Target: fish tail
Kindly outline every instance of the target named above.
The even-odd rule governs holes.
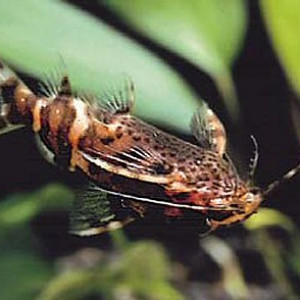
[[[3,63],[0,60],[0,135],[20,128],[27,125],[32,119],[32,108],[37,98],[34,93],[30,90],[14,72]]]

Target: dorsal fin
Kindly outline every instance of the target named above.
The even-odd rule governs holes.
[[[68,96],[72,95],[72,90],[69,75],[68,77],[68,72],[66,64],[63,59],[64,58],[60,58],[60,61],[57,67],[53,69],[48,72],[43,76],[44,78],[43,82],[40,85],[40,89],[43,95],[47,97],[52,97],[54,98],[58,96]]]
[[[191,120],[191,124],[190,125],[192,133],[202,147],[218,153],[220,154],[220,156],[224,154],[226,147],[226,132],[223,125],[219,119],[209,107],[206,103],[202,102],[201,106],[198,109],[193,116]]]
[[[71,96],[72,94],[72,92],[70,80],[68,76],[66,75],[64,75],[61,80],[58,92],[58,95],[63,96]]]
[[[103,108],[113,114],[125,114],[130,113],[133,107],[135,100],[135,96],[134,85],[132,81],[131,80],[127,80],[125,87],[118,89],[109,89],[105,91],[104,91],[100,97],[100,101],[99,105],[102,110]]]
[[[258,144],[254,136],[252,134],[250,137],[252,141],[254,148],[254,154],[252,158],[250,159],[249,170],[249,177],[248,179],[249,183],[253,183],[254,179],[255,172],[257,167],[259,154],[258,149]]]

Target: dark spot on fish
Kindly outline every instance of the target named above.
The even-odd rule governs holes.
[[[119,139],[123,136],[123,127],[121,126],[117,126],[116,131],[116,138]]]
[[[223,186],[217,181],[213,181],[213,187],[216,187],[219,188]]]
[[[141,137],[137,135],[134,135],[133,138],[134,141],[140,141],[141,139]]]
[[[146,137],[142,140],[146,143],[149,144],[150,143],[150,139],[147,137]]]
[[[88,128],[86,129],[80,138],[78,145],[79,149],[84,150],[84,149],[92,147],[92,146],[94,142],[94,138],[96,135],[96,130],[95,126],[92,125],[94,124],[89,124]]]
[[[235,203],[234,203],[230,204],[231,209],[232,208],[234,208],[238,209],[239,207],[239,205]]]
[[[203,181],[199,181],[196,183],[196,187],[198,188],[202,188],[206,186],[206,183],[202,182]]]
[[[101,143],[105,145],[109,145],[115,141],[116,140],[112,137],[109,137],[105,138],[100,138]]]
[[[170,154],[170,157],[173,157],[173,159],[176,155],[176,153],[174,152],[170,152],[169,156]]]
[[[204,162],[203,161],[202,165],[205,169],[209,169],[211,166],[211,164]]]
[[[216,174],[215,177],[216,180],[221,180],[220,174]]]
[[[62,80],[61,79],[61,84],[60,89],[58,94],[60,95],[69,96],[71,95],[71,88],[68,76],[64,76]]]
[[[133,133],[133,130],[132,129],[128,129],[127,132],[127,133],[130,137]]]
[[[158,163],[158,164],[153,165],[152,168],[154,170],[155,174],[169,174],[170,172],[170,168],[166,167],[165,165],[161,164]]]
[[[179,168],[178,166],[178,170],[182,172],[186,171],[186,168],[184,166],[180,166]]]
[[[209,181],[210,179],[209,175],[207,174],[209,173],[204,172],[203,173],[199,175],[198,179],[200,180],[198,181]]]
[[[190,169],[191,172],[195,172],[196,171],[196,167],[194,166],[193,165]]]
[[[123,134],[122,132],[118,132],[117,134],[116,132],[116,138],[118,139],[122,138]]]

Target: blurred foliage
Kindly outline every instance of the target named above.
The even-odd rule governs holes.
[[[296,0],[277,1],[267,0],[262,0],[260,3],[263,16],[272,40],[274,48],[287,75],[290,82],[293,86],[296,92],[300,95],[300,57],[299,59],[300,47],[299,35],[300,21],[299,15],[300,7],[300,2]]]
[[[1,299],[9,300],[24,299],[34,299],[39,294],[41,290],[47,283],[49,279],[53,276],[52,272],[52,268],[50,264],[40,259],[36,253],[27,253],[23,251],[17,251],[15,250],[11,253],[6,253],[0,252],[0,274],[1,286],[0,295]]]
[[[178,268],[178,263],[170,262],[164,248],[155,241],[147,241],[129,242],[121,230],[114,231],[111,236],[115,248],[107,252],[93,248],[83,248],[66,256],[50,262],[39,254],[39,243],[31,232],[30,227],[30,221],[37,215],[45,211],[67,210],[74,195],[60,185],[52,184],[34,193],[25,195],[14,195],[1,201],[0,262],[0,278],[3,285],[0,291],[0,299],[39,299],[43,300],[64,299],[88,299],[92,297],[108,299],[123,299],[127,297],[131,299],[184,299],[182,293],[171,284],[170,280],[176,281],[178,275],[172,270],[179,270],[185,266]],[[277,211],[269,209],[261,209],[261,211],[246,222],[246,228],[252,231],[251,241],[252,245],[250,249],[255,249],[263,258],[274,281],[283,295],[295,295],[293,288],[289,282],[288,275],[291,270],[300,277],[300,234],[297,228],[290,219]],[[222,270],[222,275],[219,281],[212,291],[222,288],[229,299],[246,299],[254,292],[245,280],[238,254],[227,241],[213,236],[209,236],[200,240],[200,246]],[[287,249],[284,242],[269,233],[268,228],[281,228],[285,231],[291,246]],[[205,295],[204,288],[200,286],[199,295]],[[9,213],[12,217],[8,222],[7,217]],[[21,217],[16,216],[18,210]]]
[[[76,266],[76,254],[68,260],[74,265],[71,269],[63,268],[60,273],[55,272],[55,268],[38,254],[39,243],[32,234],[30,228],[30,221],[36,216],[45,211],[68,211],[74,194],[62,186],[52,184],[34,193],[23,195],[14,195],[2,201],[0,208],[1,213],[0,220],[1,227],[0,236],[0,276],[1,282],[0,299],[32,299],[34,295],[41,299],[84,299],[90,295],[101,295],[107,299],[114,299],[128,294],[138,298],[142,297],[146,299],[182,299],[179,293],[167,282],[170,275],[170,265],[162,247],[154,242],[138,242],[128,244],[121,232],[114,232],[115,250],[103,260],[93,262],[94,256],[84,251],[83,265]],[[91,259],[93,265],[86,267]],[[18,287],[11,290],[14,285]]]
[[[188,279],[186,266],[170,259],[164,248],[155,241],[130,241],[119,231],[112,233],[113,249],[103,250],[85,247],[64,257],[46,258],[41,251],[41,240],[32,232],[32,220],[45,213],[68,211],[75,196],[66,188],[56,183],[27,194],[10,195],[0,202],[0,299],[9,299],[111,299],[184,299],[188,293],[196,295],[193,299],[205,298],[205,285]],[[130,77],[137,86],[137,114],[183,131],[188,129],[190,117],[201,100],[183,78],[157,55],[137,42],[102,21],[75,7],[62,1],[14,0],[8,1],[0,0],[0,37],[1,57],[21,70],[42,78],[60,66],[63,62],[71,76],[72,81],[77,88],[99,94],[108,85],[118,83],[125,76]],[[181,0],[169,1],[126,1],[107,0],[101,1],[134,29],[206,72],[212,77],[226,101],[226,106],[233,119],[240,117],[231,70],[234,62],[241,50],[247,25],[247,7],[244,1],[235,0],[185,1]],[[280,291],[284,299],[295,297],[297,292],[290,280],[291,276],[300,279],[300,233],[296,225],[286,216],[275,210],[261,209],[257,215],[253,216],[245,223],[246,233],[244,249],[257,252],[262,257],[276,287],[275,294]],[[300,81],[297,32],[300,26],[298,17],[299,3],[295,0],[282,1],[262,0],[261,8],[276,51],[292,85],[299,94]],[[205,237],[199,240],[199,251],[205,252],[221,270],[221,278],[209,286],[209,296],[214,289],[222,292],[218,299],[235,299],[254,298],[255,285],[247,282],[238,251],[230,238]],[[285,240],[279,238],[271,232],[280,229]]]
[[[23,226],[27,224],[32,218],[43,211],[48,211],[62,209],[60,210],[65,210],[69,208],[72,200],[73,200],[73,195],[68,189],[61,185],[53,184],[54,185],[49,185],[41,189],[40,191],[26,195],[22,194],[18,195],[13,195],[4,200],[0,204],[0,225],[1,231],[7,227],[13,228]]]
[[[254,231],[254,238],[259,251],[262,255],[266,264],[272,275],[274,280],[278,286],[280,286],[284,294],[290,297],[295,293],[288,277],[288,266],[296,273],[300,276],[300,271],[299,267],[300,263],[300,253],[299,249],[300,245],[300,232],[294,223],[286,216],[278,211],[272,209],[262,208],[259,213],[247,221],[245,225],[250,230]],[[274,227],[281,228],[286,231],[289,237],[290,247],[288,248],[284,243],[273,237],[269,234],[268,229]]]
[[[276,53],[291,85],[298,96],[298,101],[300,98],[300,60],[299,56],[300,48],[300,42],[298,37],[299,33],[300,23],[299,13],[300,7],[300,2],[296,0],[279,1],[263,0],[260,3],[263,17]],[[291,112],[295,129],[299,140],[300,140],[300,103],[295,101],[296,103],[291,102]]]
[[[0,40],[1,56],[8,62],[27,72],[42,78],[62,66],[62,60],[67,69],[72,81],[77,88],[98,94],[112,84],[116,86],[127,77],[131,78],[136,86],[137,99],[136,104],[137,111],[140,116],[155,120],[181,130],[188,130],[190,119],[200,100],[182,78],[160,59],[149,51],[115,30],[111,27],[74,7],[58,1],[25,0],[21,2],[17,0],[8,1],[0,0]]]
[[[231,67],[241,48],[246,29],[247,19],[246,6],[245,1],[237,0],[213,0],[209,1],[203,0],[196,0],[186,1],[182,0],[148,1],[131,0],[127,1],[110,0],[100,1],[106,4],[121,16],[129,23],[133,25],[134,30],[140,31],[172,51],[174,51],[209,74],[215,81],[226,101],[226,105],[233,118],[237,118],[239,113],[239,104],[237,101],[235,89],[231,74]]]
[[[94,295],[102,296],[106,299],[123,299],[124,297],[132,299],[183,299],[180,295],[168,282],[168,277],[170,277],[170,266],[162,248],[154,242],[141,241],[129,244],[121,253],[114,253],[114,258],[109,260],[103,258],[91,268],[83,268],[67,271],[57,276],[47,284],[39,298],[43,300],[64,299],[84,299],[89,296]],[[84,254],[88,257],[88,252]]]
[[[246,298],[249,292],[248,291],[247,285],[244,279],[242,269],[237,256],[228,244],[223,240],[219,238],[213,237],[208,237],[201,241],[201,245],[217,264],[221,267],[222,271],[222,278],[221,282],[224,288],[231,297],[241,299]]]

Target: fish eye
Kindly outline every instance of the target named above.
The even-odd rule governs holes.
[[[253,195],[254,196],[259,195],[261,192],[260,188],[256,187],[253,187],[250,191]]]

